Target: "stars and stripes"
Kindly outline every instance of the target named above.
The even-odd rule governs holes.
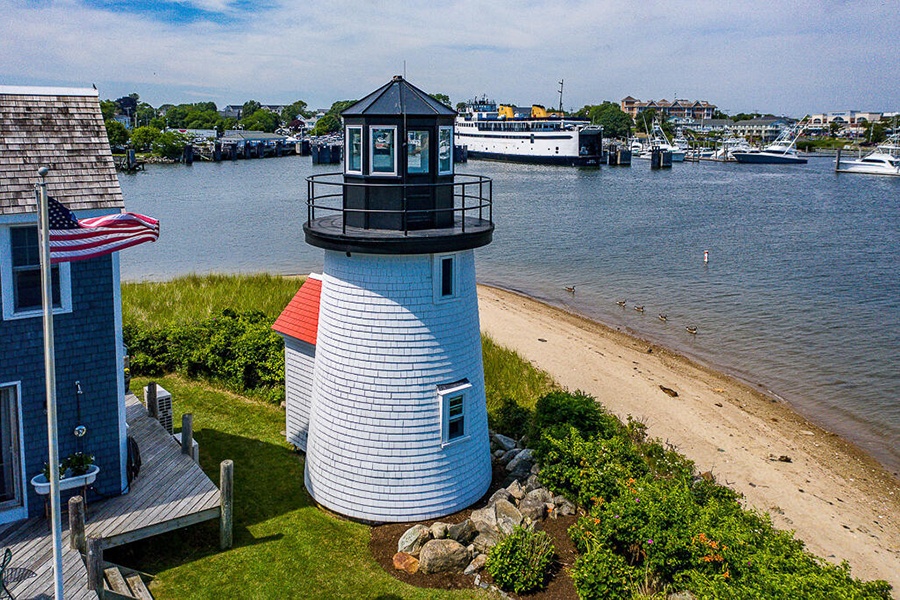
[[[150,217],[135,213],[120,213],[78,220],[73,213],[55,199],[48,197],[48,210],[50,233],[50,247],[51,263],[69,262],[97,257],[139,244],[158,239],[159,233],[159,221]]]

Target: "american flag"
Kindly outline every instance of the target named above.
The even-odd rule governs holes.
[[[51,263],[68,262],[87,259],[107,254],[149,241],[155,241],[159,236],[159,222],[151,217],[134,213],[120,213],[79,220],[74,214],[54,198],[48,198],[48,210],[50,233],[50,247]]]

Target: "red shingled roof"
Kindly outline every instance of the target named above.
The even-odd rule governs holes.
[[[272,327],[276,332],[316,345],[320,302],[321,287],[322,283],[320,276],[316,274],[310,274],[307,279],[287,306],[274,323]]]

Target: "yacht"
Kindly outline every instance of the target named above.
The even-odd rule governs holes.
[[[672,162],[684,162],[687,151],[671,143],[659,123],[655,121],[648,139],[642,146],[642,150],[639,154],[635,154],[636,158],[650,159],[652,154],[652,148],[657,147],[662,151],[672,153]]]
[[[803,130],[803,126],[799,123],[794,127],[785,128],[773,142],[760,150],[738,151],[732,151],[732,155],[737,162],[742,163],[769,164],[806,164],[808,159],[799,157],[794,147],[796,142]]]
[[[839,154],[835,162],[835,171],[845,173],[855,173],[894,176],[900,176],[900,134],[894,134],[883,143],[877,146],[873,152],[859,159],[842,161]]]

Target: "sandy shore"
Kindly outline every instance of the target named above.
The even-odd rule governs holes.
[[[519,295],[479,285],[481,329],[500,344],[515,350],[568,389],[586,391],[621,418],[631,415],[647,424],[650,435],[669,442],[695,462],[700,471],[712,471],[716,479],[743,494],[748,504],[769,513],[777,527],[794,530],[812,552],[834,562],[849,561],[854,576],[865,579],[885,579],[894,586],[894,597],[900,597],[900,482],[853,445],[805,420],[788,406],[740,382],[659,347],[588,320]],[[660,385],[677,391],[677,398],[664,393]]]

